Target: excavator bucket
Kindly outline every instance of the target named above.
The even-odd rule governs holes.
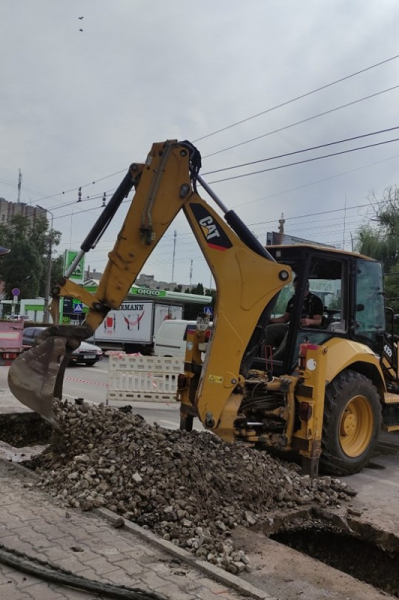
[[[54,398],[62,398],[62,383],[65,367],[62,368],[66,353],[66,338],[52,337],[22,354],[12,363],[8,375],[8,382],[10,390],[20,402],[39,414],[53,425],[56,426],[53,410]],[[61,394],[57,395],[58,390]]]
[[[55,399],[62,399],[62,390],[64,374],[72,351],[79,346],[81,340],[87,337],[87,330],[82,327],[57,326],[49,328],[41,337],[44,341],[23,353],[12,363],[8,375],[8,382],[10,390],[20,402],[39,414],[57,428],[57,424],[54,414],[53,408]]]

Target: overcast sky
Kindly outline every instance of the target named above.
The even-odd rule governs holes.
[[[176,138],[195,141],[204,158],[202,173],[246,163],[399,126],[399,57],[398,31],[399,7],[398,0],[209,0],[63,0],[2,0],[0,7],[1,80],[0,91],[0,196],[16,202],[19,168],[22,172],[21,202],[41,205],[53,212],[54,228],[64,232],[58,251],[78,248],[99,214],[104,191],[109,198],[131,162],[143,162],[153,142]],[[399,140],[371,148],[214,184],[214,190],[228,207],[234,209],[264,244],[267,231],[276,231],[281,213],[286,217],[285,231],[293,235],[350,249],[358,227],[372,217],[371,194],[381,197],[385,189],[399,183]],[[177,230],[174,280],[181,283],[191,283],[210,285],[210,272],[182,215],[178,217],[142,271],[159,279],[172,280],[173,232]],[[205,177],[208,182],[399,138],[398,130]],[[125,204],[100,243],[85,259],[92,269],[102,270],[124,217]],[[384,63],[334,85],[328,85],[382,62]],[[328,87],[270,111],[274,107],[324,87]],[[83,202],[76,204],[81,185]],[[200,139],[228,126],[225,131]]]

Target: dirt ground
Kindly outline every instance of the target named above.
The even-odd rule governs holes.
[[[296,546],[301,552],[258,533],[238,528],[233,533],[233,537],[249,557],[253,568],[251,574],[243,574],[244,578],[282,600],[296,600],[301,597],[310,600],[376,600],[399,597],[398,569],[399,533],[398,509],[399,505],[399,434],[382,434],[378,448],[371,464],[360,473],[341,479],[357,490],[358,494],[348,509],[331,511],[342,525],[361,537],[364,543],[359,546],[343,535],[336,539],[328,534],[326,543],[319,545],[317,530],[299,536],[300,544],[296,539]],[[280,529],[281,520],[276,514],[266,535]],[[373,584],[361,582],[360,578],[371,580]],[[335,567],[320,562],[326,559]],[[283,516],[282,523],[287,525],[287,517]],[[285,538],[284,543],[293,541]]]
[[[396,597],[363,582],[348,574],[327,565],[287,546],[267,538],[263,535],[240,527],[233,534],[234,541],[240,546],[250,559],[252,567],[251,573],[242,573],[241,577],[257,587],[265,590],[271,595],[280,600],[297,600],[301,598],[308,600],[385,600]],[[357,555],[359,562],[363,562],[363,555]]]

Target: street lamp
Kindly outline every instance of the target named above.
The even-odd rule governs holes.
[[[48,257],[48,262],[47,277],[45,289],[44,314],[43,312],[43,323],[49,323],[49,301],[51,280],[52,258],[52,252],[53,230],[53,221],[54,217],[51,211],[40,206],[41,205],[35,205],[40,209],[50,213],[51,217],[51,225],[49,242]]]

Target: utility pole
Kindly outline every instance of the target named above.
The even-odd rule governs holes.
[[[22,178],[22,174],[21,169],[19,169],[18,186],[18,197],[17,202],[20,203],[21,192]]]
[[[37,207],[50,213],[51,217],[51,224],[49,240],[48,259],[47,277],[46,281],[45,294],[44,306],[43,319],[43,323],[49,323],[49,302],[51,281],[52,259],[52,252],[53,230],[53,213],[47,209],[42,208],[41,206],[37,205]]]
[[[189,287],[191,293],[192,282],[193,266],[193,259],[191,259],[190,270]]]
[[[172,267],[172,279],[171,283],[174,283],[174,273],[175,259],[176,241],[177,236],[177,232],[175,229],[174,234],[173,252]]]

